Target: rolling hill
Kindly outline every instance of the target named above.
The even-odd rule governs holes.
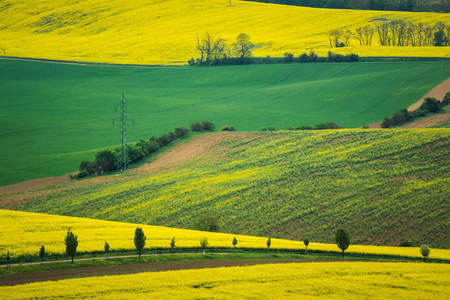
[[[135,120],[135,126],[128,129],[128,142],[134,142],[163,134],[180,126],[187,126],[196,121],[210,120],[219,128],[224,125],[231,125],[242,131],[254,131],[271,125],[280,129],[333,121],[347,128],[357,127],[376,122],[418,101],[430,90],[448,77],[450,73],[450,68],[443,69],[441,61],[397,61],[342,63],[288,64],[240,66],[228,66],[212,68],[181,67],[145,68],[98,66],[88,66],[7,60],[0,60],[0,101],[2,108],[0,115],[0,187],[32,179],[62,175],[77,171],[81,160],[93,160],[95,152],[102,148],[113,147],[120,142],[120,128],[112,125],[112,118],[119,116],[114,113],[114,107],[119,104],[123,90],[127,98],[128,116]]]
[[[184,64],[192,57],[196,57],[196,42],[197,36],[207,31],[220,34],[230,44],[234,42],[238,34],[243,32],[249,35],[254,43],[259,43],[265,45],[253,53],[257,56],[270,56],[282,57],[287,51],[297,56],[306,51],[313,50],[324,56],[330,49],[326,33],[334,29],[348,29],[355,31],[356,27],[372,24],[377,20],[398,19],[433,24],[439,21],[450,23],[449,14],[322,9],[299,7],[239,1],[233,1],[233,6],[228,6],[228,0],[171,0],[163,1],[151,0],[127,1],[123,0],[33,1],[4,0],[0,4],[0,56],[25,57],[88,62],[132,64]],[[348,47],[333,50],[342,53],[356,53],[362,56],[378,56],[447,57],[449,52],[447,47],[381,47],[374,41],[372,46],[361,46],[354,38]]]
[[[348,227],[354,244],[391,245],[395,246],[405,239],[417,245],[424,243],[441,248],[449,248],[448,219],[450,208],[448,200],[450,133],[448,129],[424,129],[420,130],[344,130],[308,132],[246,133],[215,133],[200,135],[178,142],[151,164],[144,164],[125,177],[105,176],[69,183],[50,189],[1,197],[1,207],[28,211],[185,228],[190,228],[194,220],[201,214],[212,214],[219,218],[224,232],[301,240],[308,235],[313,242],[333,243],[333,231],[339,227]]]

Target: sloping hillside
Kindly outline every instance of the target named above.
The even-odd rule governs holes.
[[[37,178],[52,177],[77,171],[81,160],[93,160],[95,151],[107,147],[115,147],[120,141],[120,127],[112,125],[112,119],[119,115],[114,113],[114,106],[119,104],[122,92],[127,96],[128,117],[135,119],[135,126],[129,128],[127,136],[129,143],[160,136],[179,126],[189,126],[193,121],[211,120],[219,130],[224,125],[231,125],[240,131],[256,131],[268,126],[284,129],[305,125],[313,126],[325,122],[335,122],[346,128],[358,127],[378,121],[414,103],[449,76],[450,70],[442,71],[442,63],[438,61],[395,61],[346,63],[284,64],[240,66],[226,66],[214,68],[169,67],[163,68],[143,68],[100,66],[85,66],[50,63],[0,60],[0,102],[2,106],[0,113],[0,187]]]
[[[67,184],[54,189],[1,197],[1,207],[30,211],[185,228],[190,228],[195,218],[203,213],[218,216],[224,232],[299,239],[308,236],[315,242],[333,242],[333,231],[340,226],[350,230],[353,243],[368,244],[397,245],[405,238],[416,244],[426,243],[438,247],[450,248],[448,232],[450,166],[449,165],[450,133],[449,129],[426,129],[422,130],[346,130],[311,132],[286,132],[225,135],[223,140],[207,147],[204,151],[188,160],[154,169],[149,173],[138,169],[125,177],[108,176]],[[205,135],[201,135],[177,145],[178,153]],[[160,159],[168,158],[163,154]]]
[[[312,49],[324,56],[330,49],[326,33],[334,29],[350,29],[354,31],[357,27],[366,25],[373,21],[393,18],[433,24],[439,20],[450,24],[450,16],[445,14],[319,9],[237,1],[233,1],[233,6],[228,6],[228,0],[169,0],[165,1],[149,0],[125,1],[127,0],[33,1],[3,0],[0,4],[0,55],[65,60],[96,62],[144,64],[185,64],[187,60],[197,55],[195,51],[197,36],[206,32],[217,33],[232,44],[239,33],[247,33],[255,43],[261,43],[266,45],[253,54],[260,56],[268,55],[281,57],[286,51],[297,55]],[[353,52],[363,56],[430,56],[445,57],[448,53],[447,47],[378,47],[375,40],[372,47],[359,46],[359,42],[353,40],[349,47],[334,50],[341,53]]]

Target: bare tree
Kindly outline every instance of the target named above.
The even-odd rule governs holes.
[[[219,59],[223,56],[224,52],[226,49],[226,40],[222,39],[218,34],[211,35],[207,30],[203,35],[197,37],[197,49],[200,54],[199,62],[202,64],[204,63],[209,64],[213,64]]]
[[[347,47],[349,44],[350,39],[353,35],[352,31],[348,29],[344,32],[343,33],[343,37],[345,42],[344,42]]]

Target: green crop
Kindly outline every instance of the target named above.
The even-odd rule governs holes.
[[[292,132],[262,133],[227,139],[213,147],[202,160],[195,160],[169,170],[143,175],[134,175],[118,180],[111,179],[99,184],[67,184],[63,188],[30,197],[33,200],[14,206],[2,206],[22,210],[182,228],[192,228],[193,221],[201,214],[216,216],[224,232],[302,240],[306,235],[314,242],[333,243],[336,228],[348,228],[352,243],[367,244],[397,245],[404,239],[445,248],[450,247],[448,231],[450,167],[448,160],[450,133],[449,129],[425,129],[421,130],[335,130]]]
[[[358,127],[378,121],[415,102],[435,86],[448,77],[449,68],[444,72],[440,61],[414,61],[300,64],[233,66],[209,68],[185,67],[155,68],[115,67],[107,66],[81,66],[50,63],[0,60],[0,99],[2,107],[0,114],[0,186],[7,185],[37,178],[62,175],[77,171],[81,160],[93,160],[94,153],[104,148],[112,148],[120,144],[120,128],[112,126],[115,105],[119,103],[123,91],[128,100],[128,117],[135,119],[135,127],[128,127],[128,142],[134,142],[163,134],[179,126],[187,126],[194,121],[211,120],[219,129],[224,125],[230,125],[241,131],[253,131],[270,126],[282,129],[325,122],[335,122],[346,128]]]

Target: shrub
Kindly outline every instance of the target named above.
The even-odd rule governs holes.
[[[194,223],[194,228],[195,230],[206,231],[215,232],[219,232],[220,228],[220,226],[216,217],[211,215],[201,215]]]
[[[196,64],[196,60],[194,58],[190,58],[192,59],[188,60],[188,64],[191,65],[191,66]]]
[[[269,56],[267,56],[263,58],[262,59],[262,63],[265,64],[270,64],[272,63],[272,59],[271,56],[267,55]]]
[[[176,127],[174,131],[178,138],[184,137],[185,136],[189,133],[189,129],[188,129],[184,127]]]
[[[386,118],[382,121],[381,126],[383,128],[389,128],[393,126],[394,126],[394,124],[391,118]]]
[[[198,122],[193,122],[195,123],[191,123],[190,126],[190,130],[194,132],[197,132],[202,130],[202,127],[200,123]]]
[[[413,246],[412,242],[407,240],[403,240],[399,245],[399,247],[411,247]]]
[[[223,125],[225,126],[222,126],[221,130],[224,131],[235,131],[235,128],[233,126],[227,125]]]
[[[87,177],[89,175],[87,171],[81,171],[77,174],[77,178],[80,179]]]
[[[215,130],[215,126],[212,122],[208,121],[203,121],[201,124],[201,129],[207,131],[211,131]]]
[[[286,63],[291,63],[293,60],[294,55],[291,53],[286,53],[285,52],[283,61]]]
[[[305,53],[304,53],[300,55],[299,58],[299,62],[302,63],[306,63],[310,61],[310,57]]]
[[[278,130],[274,127],[267,127],[260,130],[261,131],[276,131]]]
[[[432,97],[427,97],[420,107],[420,109],[430,112],[437,112],[443,109],[440,101]]]
[[[450,104],[450,92],[449,92],[447,93],[446,93],[442,101],[442,106],[446,106]]]
[[[314,51],[310,51],[309,56],[309,61],[312,62],[316,62],[318,60],[318,56]]]

